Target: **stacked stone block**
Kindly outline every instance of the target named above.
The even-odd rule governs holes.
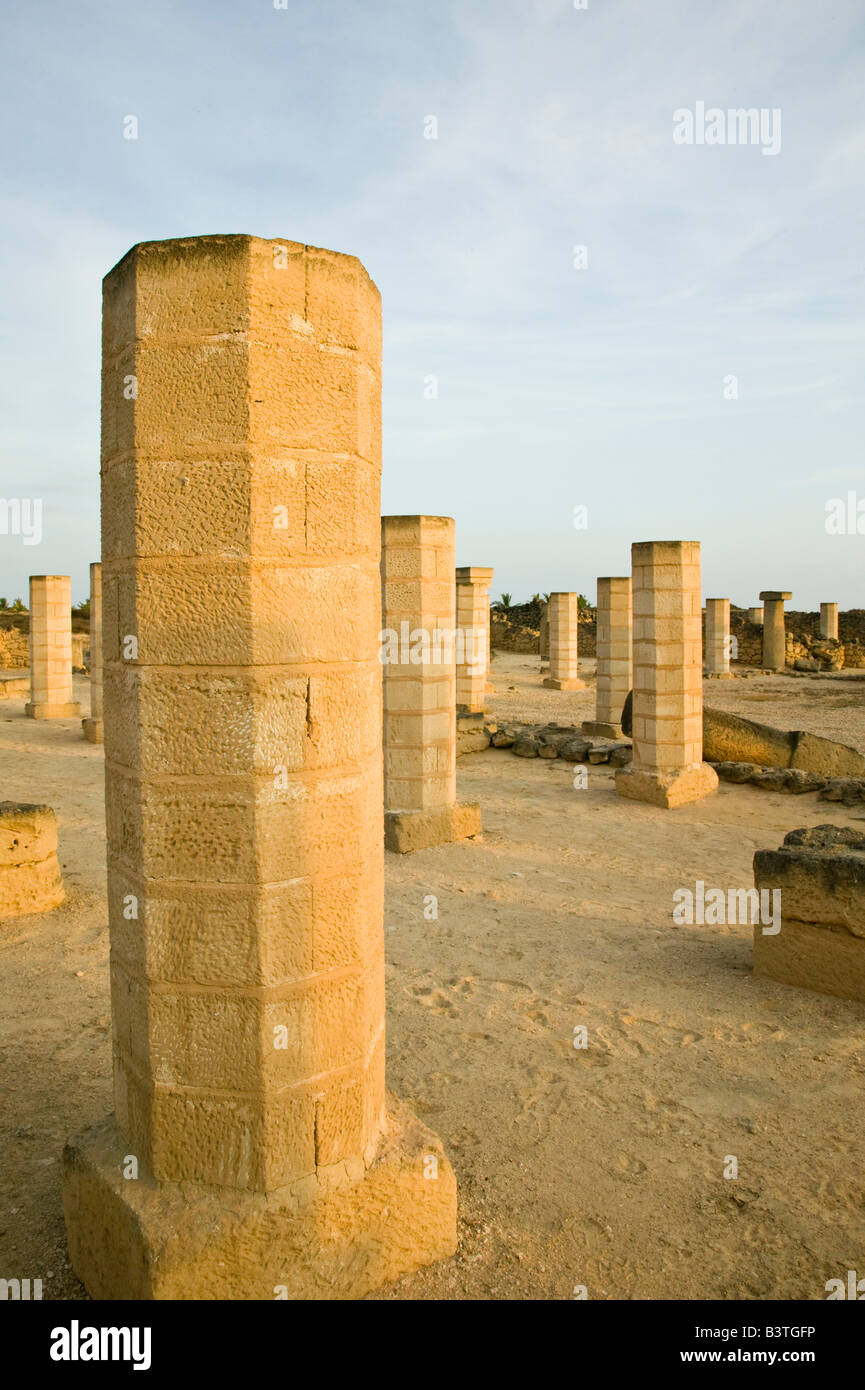
[[[483,715],[489,665],[490,637],[490,586],[494,572],[493,568],[475,567],[456,568],[456,624],[460,639],[461,651],[457,653],[456,681],[456,705],[458,715]]]
[[[459,805],[456,799],[456,627],[454,570],[454,522],[451,518],[428,516],[390,516],[382,518],[381,597],[384,682],[385,842],[388,848],[401,853],[477,834],[481,831],[480,810],[476,803]]]
[[[669,808],[697,800],[718,787],[717,774],[702,761],[702,655],[700,565],[700,543],[672,541],[636,543],[632,546],[633,622],[633,697],[632,730],[634,754],[632,765],[616,772],[617,791],[623,796]]]
[[[627,577],[599,577],[597,584],[596,654],[597,661],[596,692],[596,717],[594,721],[585,721],[581,727],[586,734],[619,739],[622,735],[622,711],[632,684],[632,623],[631,578]]]
[[[705,617],[704,670],[706,674],[715,678],[730,678],[730,601],[726,599],[706,599]]]
[[[72,673],[71,583],[69,576],[44,575],[30,577],[30,700],[25,706],[25,714],[33,719],[74,718],[80,714],[80,706],[73,698]]]
[[[549,630],[549,675],[544,679],[543,686],[554,689],[568,691],[585,689],[585,682],[578,677],[578,597],[576,593],[555,592],[550,595],[548,608]]]
[[[821,637],[827,639],[838,640],[838,603],[820,603],[820,623],[819,628]]]

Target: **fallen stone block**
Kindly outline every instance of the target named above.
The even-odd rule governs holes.
[[[755,769],[753,764],[744,762],[721,761],[712,763],[720,779],[733,783],[742,784],[750,781]]]
[[[515,739],[512,748],[512,752],[517,756],[527,758],[537,757],[539,750],[539,743],[536,737],[532,735],[521,735]]]
[[[703,756],[705,761],[714,764],[749,763],[763,769],[780,768],[794,768],[828,777],[865,775],[865,756],[850,746],[802,731],[783,731],[704,705],[703,712]],[[631,693],[623,708],[622,727],[625,734],[631,736]]]

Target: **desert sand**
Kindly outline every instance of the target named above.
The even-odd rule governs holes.
[[[751,977],[751,928],[673,924],[673,892],[702,878],[707,885],[750,888],[754,850],[777,845],[790,828],[828,823],[861,827],[862,809],[722,783],[716,795],[672,812],[622,800],[607,766],[590,767],[587,789],[574,789],[572,765],[488,750],[458,760],[459,796],[482,803],[483,838],[387,859],[386,902],[388,1082],[443,1139],[458,1176],[461,1242],[457,1256],[379,1292],[379,1299],[570,1299],[579,1285],[594,1299],[824,1299],[826,1281],[865,1264],[862,1089],[865,1060],[863,1006]],[[2,799],[49,803],[57,812],[67,902],[55,912],[0,922],[0,1273],[44,1280],[44,1298],[86,1298],[68,1264],[59,1190],[60,1153],[67,1135],[102,1119],[112,1108],[101,747],[85,742],[77,720],[28,721],[22,700],[0,704]],[[852,680],[776,677],[704,683],[705,702],[784,728],[802,728],[865,748],[863,688]],[[594,691],[547,691],[532,656],[494,656],[489,711],[500,720],[574,722],[594,716]],[[88,709],[88,681],[76,677],[75,696]],[[588,1029],[587,1049],[573,1048],[574,1028]],[[723,1177],[730,1155],[738,1158],[738,1180]],[[430,894],[437,898],[438,919],[424,915]]]

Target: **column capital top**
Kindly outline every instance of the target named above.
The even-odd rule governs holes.
[[[456,583],[473,583],[477,582],[482,583],[491,581],[494,574],[494,568],[490,567],[486,567],[468,566],[455,568]]]
[[[776,602],[792,600],[792,592],[788,591],[761,591],[759,597],[761,601],[776,601]]]

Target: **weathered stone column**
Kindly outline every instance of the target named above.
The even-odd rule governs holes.
[[[80,714],[80,704],[73,699],[71,620],[71,581],[69,576],[44,575],[30,577],[30,629],[29,636],[30,658],[30,700],[25,706],[25,714],[33,719],[74,718]]]
[[[494,572],[493,568],[471,567],[456,568],[456,625],[462,650],[457,652],[456,681],[456,705],[458,714],[484,714],[487,673],[489,669],[490,617],[489,589]]]
[[[838,641],[838,603],[820,603],[820,633],[821,637]]]
[[[99,744],[103,743],[102,694],[102,586],[101,563],[95,562],[90,564],[90,716],[82,720],[83,734],[88,741]]]
[[[438,1140],[385,1091],[381,703],[379,659],[380,299],[358,259],[293,243],[234,235],[139,244],[105,278],[103,321],[103,665],[116,1118],[70,1142],[64,1156],[64,1204],[73,1267],[93,1298],[194,1299],[352,1298],[455,1249],[455,1182]]]
[[[407,852],[479,834],[481,830],[480,807],[475,803],[456,803],[456,644],[454,564],[454,522],[451,518],[428,516],[390,516],[382,518],[381,595],[382,628],[381,657],[384,669],[384,791],[386,848],[399,852]]]
[[[584,689],[586,683],[578,678],[578,597],[576,593],[555,592],[550,595],[548,612],[550,665],[549,674],[543,681],[545,687],[570,691]]]
[[[699,799],[718,788],[716,772],[702,761],[702,713],[700,545],[695,542],[636,542],[632,547],[634,638],[633,733],[634,759],[630,766],[616,770],[616,788],[622,796],[669,808]]]
[[[705,623],[704,668],[706,674],[719,678],[730,678],[730,599],[709,599],[705,602]]]
[[[763,665],[767,670],[784,671],[786,663],[786,637],[784,619],[784,602],[792,598],[792,593],[787,591],[764,591],[759,595],[764,604],[763,617]]]
[[[632,644],[631,577],[602,577],[597,580],[596,658],[596,720],[583,722],[582,729],[585,734],[611,738],[622,738],[621,718],[624,704],[632,684]]]
[[[749,621],[754,625],[763,626],[763,611],[762,607],[752,607],[747,610],[747,616]]]

